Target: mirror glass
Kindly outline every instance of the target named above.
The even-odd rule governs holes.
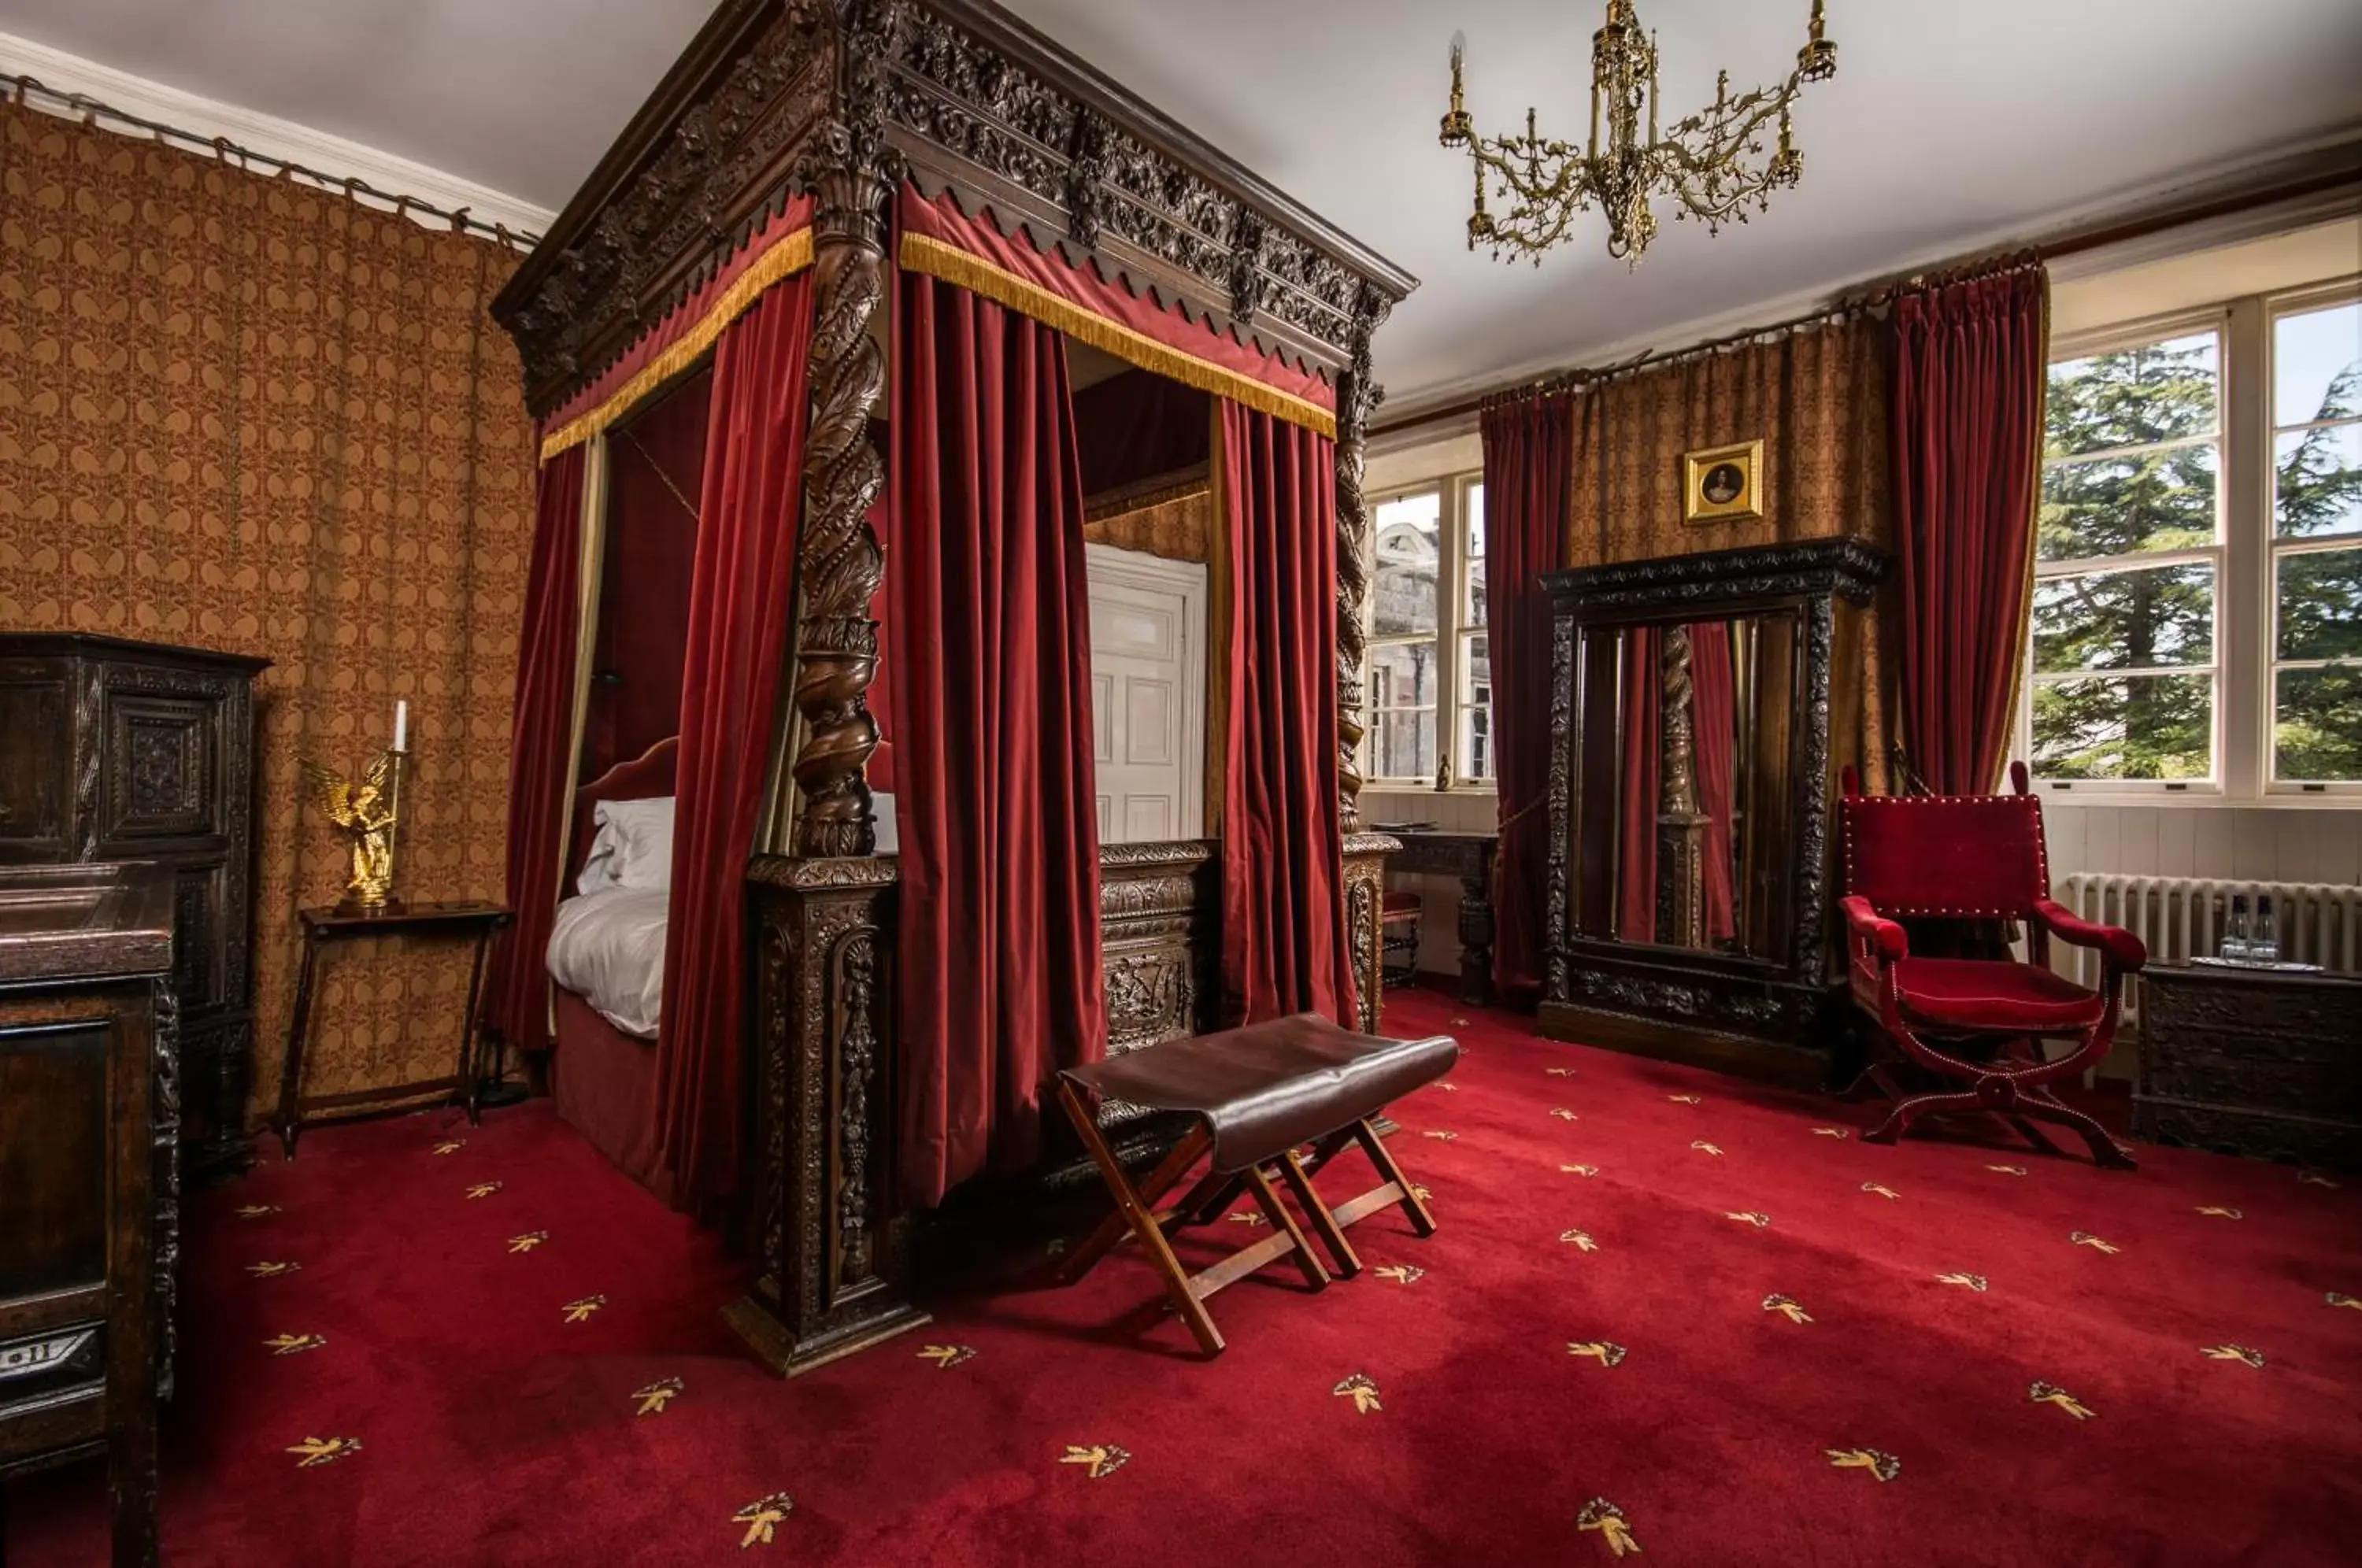
[[[1610,867],[1610,897],[1594,900],[1585,934],[1735,955],[1771,956],[1780,950],[1775,891],[1783,874],[1799,624],[1794,613],[1776,613],[1673,623],[1585,628],[1583,649],[1592,690],[1611,712],[1586,711],[1583,730],[1585,834],[1592,876]]]

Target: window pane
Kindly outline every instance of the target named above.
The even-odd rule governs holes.
[[[2280,671],[2276,681],[2274,777],[2290,781],[2362,781],[2362,668],[2343,667]]]
[[[2282,434],[2275,441],[2276,531],[2282,536],[2316,536],[2362,531],[2362,423]]]
[[[1494,774],[1490,729],[1491,688],[1488,637],[1482,635],[1462,636],[1459,664],[1460,703],[1459,732],[1453,754],[1455,773],[1463,779],[1490,779]]]
[[[2213,679],[2206,676],[2092,678],[2036,684],[2033,701],[2033,767],[2041,778],[2077,779],[2188,779],[2211,776]]]
[[[1463,569],[1466,584],[1462,625],[1480,626],[1488,624],[1486,595],[1486,566],[1481,558],[1467,562]]]
[[[1437,629],[1440,517],[1440,493],[1432,491],[1384,502],[1376,508],[1372,632],[1375,636],[1432,631]]]
[[[1377,644],[1368,649],[1369,707],[1372,711],[1393,708],[1433,707],[1439,700],[1439,647],[1435,642]]]
[[[1470,558],[1480,560],[1484,558],[1485,547],[1484,500],[1485,488],[1482,481],[1470,483],[1466,489],[1467,524],[1467,553]]]
[[[2214,433],[2219,375],[2217,334],[2210,331],[2050,365],[2046,455],[2056,458]]]
[[[2274,424],[2279,426],[2362,415],[2362,304],[2351,304],[2324,309],[2280,315],[2276,319],[2274,337]]]
[[[2282,555],[2278,562],[2278,657],[2283,659],[2362,658],[2362,549]]]
[[[2032,626],[2036,670],[2045,673],[2202,665],[2212,662],[2214,568],[2209,562],[2177,566],[2036,580]]]
[[[2080,559],[2138,552],[2212,547],[2217,538],[2217,448],[2212,442],[2119,458],[2103,458],[2046,467],[2037,530],[2037,556],[2046,560]]]
[[[1372,778],[1430,780],[1437,767],[1436,715],[1431,710],[1381,712],[1371,716],[1370,738],[1371,756],[1369,773]]]

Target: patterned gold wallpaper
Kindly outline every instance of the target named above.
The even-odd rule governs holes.
[[[486,309],[516,261],[507,250],[218,161],[11,105],[0,108],[0,628],[82,630],[264,655],[276,662],[260,683],[256,1079],[258,1098],[275,1088],[296,961],[292,912],[340,893],[345,856],[328,827],[299,805],[298,756],[352,771],[389,740],[394,699],[410,701],[414,754],[399,890],[413,899],[501,896],[512,690],[532,522],[532,439],[514,351]],[[307,1091],[333,1094],[448,1073],[468,977],[463,951],[339,948],[324,976]]]

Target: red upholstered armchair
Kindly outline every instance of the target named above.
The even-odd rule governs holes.
[[[1882,1061],[1868,1075],[1899,1103],[1868,1139],[1891,1143],[1924,1114],[1980,1109],[2002,1115],[2036,1146],[2058,1152],[2028,1121],[2061,1123],[2081,1134],[2100,1165],[2133,1169],[2136,1162],[2091,1116],[2061,1103],[2047,1085],[2094,1065],[2105,1055],[2119,1021],[2124,977],[2143,968],[2147,955],[2140,939],[2127,931],[2086,922],[2050,898],[2041,812],[2021,763],[2013,767],[2014,794],[1990,796],[1863,796],[1848,768],[1840,808],[1850,995],[1902,1056],[1932,1075],[1968,1081],[1966,1089],[1906,1096]],[[1915,955],[1899,920],[1916,917],[2025,922],[2031,962]],[[2094,992],[2051,972],[2047,962],[2052,937],[2102,954],[2101,987]],[[2070,1041],[2063,1055],[2049,1057],[2045,1041]]]

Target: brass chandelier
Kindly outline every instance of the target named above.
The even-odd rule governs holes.
[[[1462,94],[1463,37],[1452,39],[1451,105],[1440,127],[1443,147],[1470,149],[1475,173],[1475,205],[1467,224],[1469,248],[1485,243],[1496,258],[1523,252],[1538,265],[1542,252],[1567,238],[1573,216],[1597,203],[1608,221],[1608,253],[1636,265],[1657,231],[1651,201],[1661,193],[1678,200],[1677,218],[1697,217],[1712,235],[1727,221],[1747,221],[1747,207],[1766,208],[1771,191],[1798,184],[1804,161],[1792,138],[1791,108],[1804,83],[1834,76],[1837,46],[1826,38],[1823,0],[1812,0],[1808,41],[1798,52],[1796,68],[1782,83],[1730,96],[1728,72],[1720,72],[1714,106],[1659,131],[1658,50],[1653,33],[1644,35],[1631,0],[1608,0],[1606,23],[1594,36],[1591,132],[1584,148],[1541,137],[1530,107],[1524,135],[1487,138],[1474,136]],[[1486,206],[1487,184],[1512,204],[1497,218]],[[1762,160],[1764,134],[1777,118],[1777,150]]]

